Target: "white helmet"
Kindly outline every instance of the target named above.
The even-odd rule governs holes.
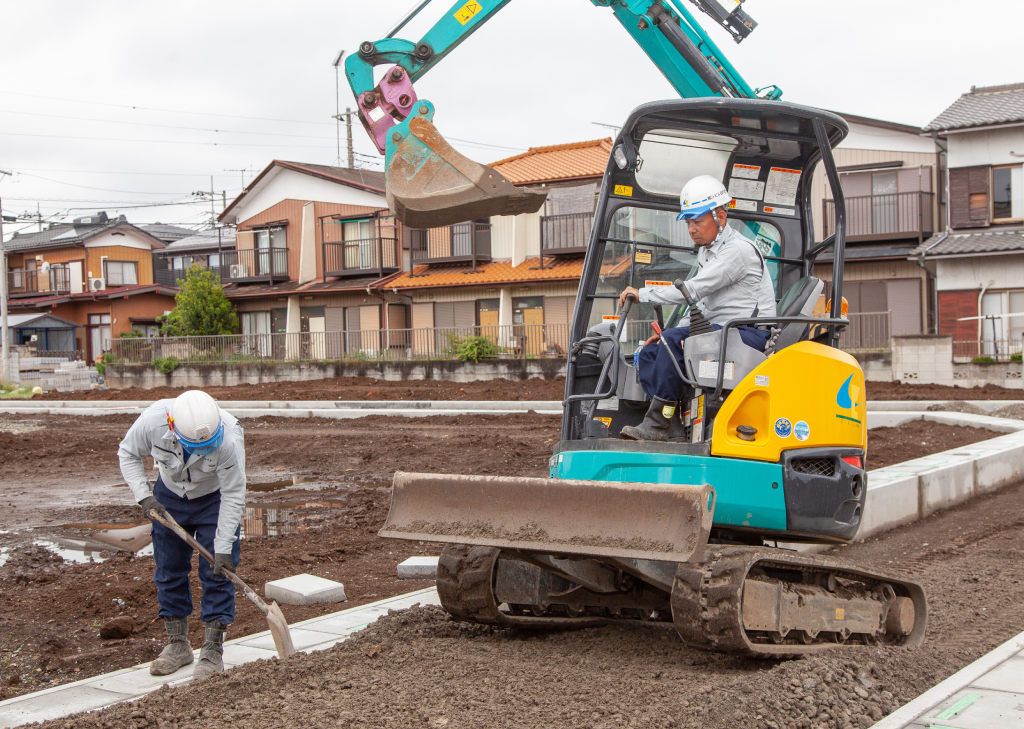
[[[207,455],[217,449],[223,441],[224,428],[221,419],[221,411],[215,400],[205,392],[194,390],[184,392],[173,401],[168,413],[168,423],[175,437],[188,451],[200,455]]]
[[[700,175],[689,180],[682,189],[680,195],[681,210],[676,220],[693,220],[716,208],[727,206],[733,199],[721,181],[709,175]]]

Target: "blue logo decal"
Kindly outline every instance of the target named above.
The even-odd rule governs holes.
[[[852,402],[852,399],[850,395],[850,385],[853,375],[851,374],[840,388],[837,394],[837,403],[840,408],[845,409],[852,409],[857,403]]]
[[[780,418],[776,420],[774,427],[775,433],[781,438],[787,438],[792,432],[792,424],[787,418]]]
[[[797,440],[801,441],[805,441],[809,438],[810,432],[809,425],[804,421],[798,421],[794,426],[793,431]]]

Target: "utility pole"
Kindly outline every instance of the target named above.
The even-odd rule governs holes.
[[[248,172],[252,176],[255,172],[254,168],[238,168],[228,169],[222,170],[228,172],[234,172],[236,171],[241,173],[241,180],[243,191],[245,187],[245,179],[244,175]]]
[[[352,133],[352,111],[348,106],[344,115],[340,111],[340,83],[339,68],[343,58],[345,51],[341,50],[332,64],[334,66],[336,74],[336,114],[332,116],[338,123],[336,126],[337,148],[337,156],[335,160],[335,165],[340,167],[341,159],[340,126],[341,119],[344,118],[346,122],[347,156],[347,166],[350,170],[354,168],[354,157]]]
[[[8,278],[5,246],[3,238],[3,231],[2,200],[0,200],[0,337],[2,337],[2,351],[0,355],[2,359],[0,366],[0,382],[11,382],[10,371],[10,336],[8,324]],[[9,171],[0,170],[0,175],[12,175]]]

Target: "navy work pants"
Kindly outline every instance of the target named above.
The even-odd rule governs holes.
[[[669,328],[662,333],[660,342],[655,342],[644,347],[639,354],[639,376],[642,387],[649,397],[667,402],[679,402],[683,396],[683,383],[671,358],[676,359],[682,369],[683,352],[682,348],[684,339],[689,336],[689,326]],[[739,326],[738,330],[742,341],[751,347],[763,352],[769,338],[769,332],[748,326]],[[721,330],[722,326],[715,324],[712,329]]]
[[[179,618],[189,616],[193,610],[192,597],[189,579],[193,549],[171,530],[155,521],[152,526],[152,533],[156,566],[154,580],[158,589],[159,618]],[[179,497],[169,490],[158,476],[153,494],[179,524],[212,554],[215,553],[214,541],[222,496],[219,491],[193,499]],[[214,575],[212,566],[201,556],[199,562],[199,576],[202,583],[201,620],[206,623],[217,620],[226,625],[235,621],[235,587],[226,577]],[[232,550],[233,571],[238,567],[240,556],[239,529]]]

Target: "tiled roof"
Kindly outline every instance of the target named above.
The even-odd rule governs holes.
[[[560,258],[545,257],[545,268],[539,268],[539,258],[529,258],[514,268],[508,260],[477,264],[477,273],[466,273],[472,270],[470,264],[421,265],[415,268],[412,273],[404,272],[381,288],[406,290],[458,286],[491,286],[503,284],[530,283],[553,281],[578,280],[582,274],[583,256],[573,256]]]
[[[300,285],[296,280],[274,285],[242,284],[228,283],[223,286],[224,293],[231,299],[268,297],[295,294],[320,294],[351,291],[365,291],[367,287],[376,288],[386,284],[390,286],[390,280],[401,274],[392,274],[383,278],[374,276],[358,278],[334,280],[325,282],[320,278]]]
[[[8,301],[9,308],[39,308],[50,307],[69,302],[109,300],[149,293],[161,294],[172,297],[178,292],[177,288],[159,284],[140,284],[136,285],[111,288],[95,292],[87,292],[72,294],[47,294],[37,297],[13,298]]]
[[[527,152],[492,163],[492,166],[514,184],[530,184],[587,178],[599,178],[603,176],[612,148],[612,138],[601,139],[551,146],[530,148]]]
[[[984,230],[965,232],[955,232],[936,234],[910,253],[917,256],[926,251],[928,256],[981,253],[991,253],[1024,251],[1024,229],[1018,227],[1012,229]]]
[[[169,243],[166,249],[168,253],[185,250],[215,248],[219,245],[224,248],[233,248],[235,244],[235,228],[226,226],[219,229],[198,232],[190,231],[191,235]],[[220,239],[218,242],[218,230]]]
[[[383,194],[385,190],[385,176],[384,172],[362,169],[355,169],[288,161],[274,160],[277,164],[304,171],[352,185],[360,187]]]
[[[937,131],[987,125],[1024,121],[1024,83],[1001,86],[971,88],[970,92],[964,94],[923,129],[926,131]]]
[[[138,227],[154,236],[168,243],[188,237],[193,235],[197,231],[179,226],[168,224],[155,223]]]
[[[77,226],[63,223],[54,224],[42,231],[24,234],[17,233],[5,243],[5,248],[8,252],[20,250],[33,250],[71,246],[81,243],[97,235],[120,226],[126,226],[134,229],[146,236],[151,236],[156,247],[161,247],[165,244],[157,237],[138,227],[131,224],[120,218],[115,218],[105,224]]]

